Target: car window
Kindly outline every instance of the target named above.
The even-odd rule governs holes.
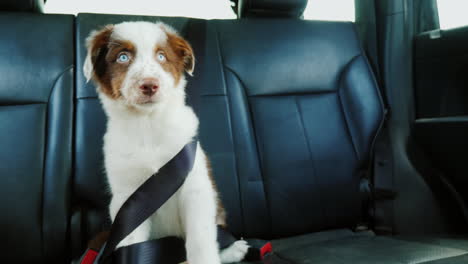
[[[137,0],[128,1],[124,0],[48,0],[45,6],[45,13],[57,13],[74,14],[87,12],[92,13],[126,14],[139,15],[166,16],[179,16],[209,19],[234,19],[236,17],[230,6],[230,1],[226,0]]]
[[[468,0],[437,0],[438,9],[439,15],[440,28],[443,29],[455,28],[457,27],[468,26],[468,17],[467,13],[468,7]]]
[[[304,19],[319,20],[347,21],[355,22],[355,11],[354,0],[309,0],[306,8],[304,12]]]
[[[66,14],[91,13],[125,14],[138,15],[167,16],[181,16],[208,19],[233,19],[237,18],[231,8],[230,0],[199,0],[195,1],[191,0],[133,0],[130,2],[126,0],[48,0],[45,6],[45,13],[62,13]],[[322,20],[355,21],[355,15],[354,0],[313,0],[308,3],[304,13],[304,19]]]

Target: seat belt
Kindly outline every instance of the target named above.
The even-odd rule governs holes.
[[[101,257],[101,263],[107,263],[119,243],[161,207],[183,184],[187,176],[192,169],[194,162],[198,141],[194,140],[184,146],[182,150],[177,154],[156,173],[143,183],[124,203],[117,214],[115,219],[112,224],[109,238],[106,244]]]
[[[377,132],[371,148],[371,157],[367,168],[360,170],[361,178],[360,189],[362,205],[361,219],[355,229],[357,231],[373,230],[379,235],[393,235],[393,202],[397,195],[394,187],[392,151],[387,124],[387,112],[385,112],[383,120]]]
[[[362,171],[361,184],[361,191],[363,200],[368,206],[363,205],[363,219],[366,225],[378,234],[393,234],[393,201],[396,197],[395,187],[394,186],[392,148],[390,139],[388,122],[390,117],[391,111],[389,100],[387,98],[383,80],[384,72],[379,68],[380,62],[379,31],[378,32],[380,21],[378,14],[379,10],[378,4],[378,0],[356,0],[356,24],[361,36],[362,42],[374,73],[381,97],[385,110],[383,122],[377,133],[371,149],[372,155],[369,163],[369,167]]]
[[[393,204],[397,194],[394,188],[393,165],[392,151],[387,123],[387,120],[385,120],[377,136],[374,148],[374,152],[371,183],[372,183],[373,217],[373,230],[380,235],[394,235],[393,227],[394,211]]]

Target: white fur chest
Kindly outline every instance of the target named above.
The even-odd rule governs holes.
[[[146,115],[130,115],[103,103],[109,119],[106,133],[104,137],[104,147],[105,165],[108,181],[113,197],[117,203],[122,203],[146,180],[163,166],[173,157],[195,136],[198,125],[198,120],[193,112],[189,107],[183,106],[172,109],[172,112],[157,112]],[[151,219],[159,224],[157,229],[152,230],[152,237],[161,237],[169,235],[183,235],[178,208],[179,191],[167,201]],[[111,215],[116,213],[111,211]]]
[[[134,190],[140,185],[149,177],[156,172],[165,164],[187,143],[191,140],[196,133],[198,121],[192,110],[187,106],[178,107],[176,111],[156,111],[146,115],[124,113],[108,107],[105,103],[104,105],[109,118],[106,133],[104,137],[104,146],[105,166],[112,193],[117,193],[129,189]]]

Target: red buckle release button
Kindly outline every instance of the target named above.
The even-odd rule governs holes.
[[[97,251],[90,249],[88,249],[85,254],[80,264],[93,264],[99,253]]]
[[[271,242],[266,243],[263,247],[261,247],[260,251],[260,255],[263,260],[264,256],[272,252],[272,246]]]

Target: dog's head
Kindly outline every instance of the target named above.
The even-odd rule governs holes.
[[[179,36],[175,30],[162,23],[136,22],[126,22],[119,24],[106,26],[102,29],[91,33],[87,40],[87,47],[88,51],[83,70],[87,80],[93,79],[98,87],[98,92],[110,99],[131,107],[143,109],[148,109],[174,96],[184,97],[185,76],[184,72],[192,74],[195,62],[193,51],[189,43]]]

